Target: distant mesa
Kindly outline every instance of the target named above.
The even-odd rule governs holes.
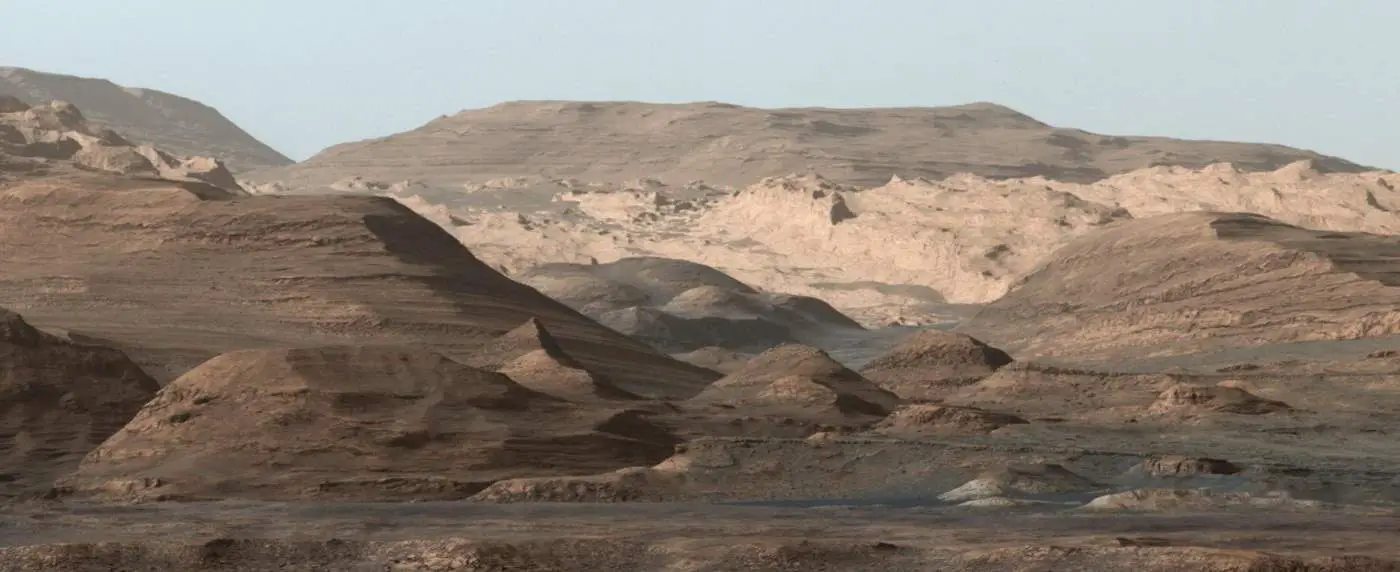
[[[0,498],[46,492],[54,479],[74,469],[84,455],[120,429],[159,389],[159,385],[119,350],[71,342],[38,330],[17,314],[0,307],[0,478]]]
[[[740,408],[788,410],[801,414],[833,413],[852,416],[886,416],[899,402],[899,398],[843,366],[819,349],[801,345],[789,344],[769,350],[751,359],[701,392],[692,401],[703,403],[718,403]]]
[[[954,388],[990,374],[1013,361],[1010,355],[968,335],[935,329],[924,329],[909,335],[889,351],[864,366],[861,370],[862,375],[906,399],[930,399],[945,395],[950,385]]]
[[[644,416],[624,409],[581,408],[527,388],[501,374],[475,369],[428,351],[382,346],[340,346],[283,350],[245,350],[218,356],[168,384],[123,428],[90,454],[61,488],[78,494],[144,500],[167,498],[219,498],[400,500],[466,498],[500,478],[597,473],[628,466],[653,464],[669,456],[677,440]]]
[[[627,102],[515,101],[445,116],[403,133],[333,146],[299,164],[256,172],[251,178],[258,181],[281,180],[295,187],[324,187],[355,173],[369,173],[388,181],[417,178],[432,186],[460,186],[463,181],[483,182],[550,173],[554,177],[622,184],[649,178],[673,182],[703,180],[718,186],[742,187],[791,173],[817,172],[841,184],[875,187],[894,176],[937,180],[964,172],[998,179],[1041,176],[1056,180],[1086,182],[1163,163],[1198,168],[1223,160],[1249,171],[1271,170],[1308,158],[1327,170],[1360,171],[1362,166],[1309,151],[1276,145],[1102,135],[1052,126],[1004,106],[984,102],[944,107],[839,109],[823,108],[764,109],[704,103],[662,104]],[[1016,149],[1016,161],[1006,161],[1006,149]],[[441,133],[453,133],[450,146],[444,146]],[[762,149],[763,161],[753,161],[754,149]],[[418,159],[429,154],[435,157],[430,166]],[[546,140],[534,136],[542,131],[552,134]]]

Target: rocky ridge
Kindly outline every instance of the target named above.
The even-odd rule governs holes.
[[[45,177],[74,172],[102,172],[132,178],[156,179],[208,185],[216,189],[213,194],[247,195],[221,161],[206,157],[177,157],[148,144],[135,145],[113,130],[93,124],[72,104],[60,100],[32,107],[16,99],[0,95],[0,166],[0,186],[10,181]]]
[[[29,106],[39,107],[58,101],[68,102],[81,109],[94,125],[116,131],[139,145],[151,145],[179,155],[216,157],[228,162],[232,170],[239,172],[260,168],[278,167],[292,164],[291,160],[254,138],[215,109],[193,100],[157,90],[121,86],[107,80],[41,72],[22,68],[0,67],[0,96],[11,96]]]

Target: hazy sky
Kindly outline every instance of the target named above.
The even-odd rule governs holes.
[[[979,101],[1003,103],[1052,124],[1100,132],[1275,142],[1309,148],[1377,166],[1400,169],[1400,2],[1382,0],[310,0],[0,0],[0,64],[112,79],[118,83],[173,92],[213,105],[256,136],[298,160],[332,144],[408,130],[438,115],[514,99],[565,99],[669,101],[715,100],[757,106],[838,106],[942,105]]]

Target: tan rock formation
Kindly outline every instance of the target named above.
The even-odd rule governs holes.
[[[967,335],[928,328],[911,334],[889,351],[864,366],[861,370],[862,375],[906,399],[932,399],[947,393],[951,389],[988,375],[1013,361],[1010,355]]]
[[[1400,299],[1393,259],[1400,257],[1400,242],[1389,236],[1362,233],[1308,230],[1255,214],[1181,213],[1123,222],[1079,238],[1049,258],[1004,296],[981,310],[958,330],[1026,355],[1103,357],[1113,355],[1169,355],[1213,348],[1311,340],[1339,340],[1400,334],[1400,315],[1393,310]]]
[[[76,105],[96,125],[113,129],[123,134],[138,145],[149,144],[183,155],[220,157],[239,170],[285,166],[292,161],[256,139],[211,107],[186,98],[156,90],[124,87],[102,79],[77,77],[12,67],[0,67],[0,96],[29,105],[45,105],[53,101],[66,101]],[[0,104],[0,114],[18,106]]]
[[[824,352],[812,347],[790,344],[769,350],[753,358],[734,371],[709,386],[691,401],[701,403],[718,403],[736,407],[752,408],[756,411],[769,410],[787,410],[814,416],[846,415],[851,416],[884,416],[898,403],[899,398],[836,362]]]

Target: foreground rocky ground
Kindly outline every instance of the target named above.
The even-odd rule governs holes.
[[[0,307],[0,570],[1374,570],[1397,569],[1392,533],[1400,510],[1400,363],[1386,215],[1365,211],[1374,233],[1311,230],[1251,213],[1184,213],[1138,218],[1113,214],[1060,235],[1068,246],[1049,250],[1000,297],[952,330],[866,327],[820,299],[761,288],[694,261],[648,256],[497,269],[464,247],[448,213],[436,224],[391,198],[356,194],[262,195],[248,192],[217,161],[177,157],[92,125],[73,106],[0,100]],[[820,202],[823,225],[846,224],[838,195],[805,195],[819,178],[766,183]]]
[[[1342,516],[1283,514],[1265,511],[1161,516],[1087,514],[1060,516],[1032,512],[990,515],[961,510],[872,507],[805,509],[676,504],[491,506],[456,503],[319,505],[227,503],[124,507],[63,506],[36,507],[0,516],[4,530],[23,529],[0,547],[0,571],[186,570],[427,571],[474,570],[729,572],[745,570],[882,571],[1023,571],[1027,570],[1333,572],[1369,572],[1396,570],[1400,556],[1391,540],[1397,521],[1393,516]],[[71,544],[44,544],[65,538]]]

